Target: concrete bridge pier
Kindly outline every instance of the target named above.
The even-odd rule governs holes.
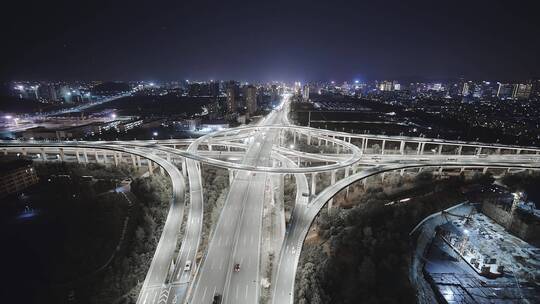
[[[149,174],[150,175],[152,176],[153,174],[153,169],[154,171],[153,165],[151,160],[147,159],[147,163]]]
[[[181,164],[181,168],[182,174],[185,180],[187,177],[186,161],[186,159],[184,158]]]
[[[331,173],[331,186],[333,186],[335,184],[336,180],[336,170],[332,170]],[[331,198],[328,202],[328,210],[330,210],[333,206],[333,198]]]
[[[137,164],[135,155],[131,154],[131,158],[132,166],[135,168],[139,168]]]
[[[316,195],[316,173],[311,173],[311,193],[312,195]]]
[[[344,174],[344,178],[347,178],[349,175],[349,167],[345,167],[344,170],[345,171]],[[347,186],[346,189],[345,197],[348,197],[349,193],[349,186]]]
[[[229,175],[229,185],[231,185],[233,181],[234,177],[234,171],[232,169],[228,169]]]

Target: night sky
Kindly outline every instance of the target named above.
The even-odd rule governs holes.
[[[463,76],[470,79],[509,80],[540,76],[540,17],[533,1],[429,1],[412,4],[408,1],[287,1],[143,1],[99,1],[12,1],[3,4],[1,77],[5,80],[94,80],[111,80],[234,79],[246,81],[291,80],[310,81],[314,80],[393,79],[415,78],[436,80]]]

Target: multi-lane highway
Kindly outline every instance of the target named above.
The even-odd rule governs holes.
[[[260,264],[261,228],[265,188],[268,184],[269,179],[267,173],[259,173],[242,170],[235,173],[226,201],[214,231],[191,298],[191,303],[211,303],[214,296],[220,294],[223,299],[223,303],[257,303],[259,298],[260,281],[259,268]],[[251,139],[251,143],[243,158],[242,165],[251,167],[260,166],[270,166],[272,146],[277,139],[275,131],[269,130],[258,134]],[[274,124],[283,121],[283,110],[274,112],[260,122],[261,126]]]

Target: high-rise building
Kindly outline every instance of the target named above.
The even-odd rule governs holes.
[[[240,92],[239,83],[235,81],[232,80],[230,81],[225,82],[225,89],[226,95],[227,109],[228,113],[236,113],[238,105],[238,99],[240,95]]]
[[[302,93],[303,99],[304,101],[308,101],[309,100],[310,88],[308,84],[305,84],[303,88],[303,92]]]
[[[465,82],[464,81],[463,86],[461,93],[462,96],[469,96],[471,90],[470,86],[471,86],[470,82]]]
[[[513,91],[513,86],[512,84],[508,84],[498,83],[498,87],[496,96],[500,99],[508,99],[512,97]]]
[[[214,97],[218,97],[220,92],[219,86],[219,82],[213,81],[212,80],[209,84],[209,86],[210,96]]]
[[[58,99],[57,94],[57,90],[55,86],[51,84],[43,84],[38,87],[37,91],[38,95],[38,99],[45,102],[57,101]]]
[[[253,85],[249,85],[246,89],[246,102],[248,113],[249,115],[253,115],[257,110],[257,89]]]
[[[394,87],[392,81],[384,81],[380,83],[379,84],[379,90],[382,91],[392,91]]]
[[[514,84],[514,89],[512,94],[512,98],[516,100],[520,100],[529,99],[532,89],[532,84]]]
[[[295,82],[294,85],[294,90],[295,94],[299,95],[301,92],[302,87],[300,82]]]
[[[277,85],[273,84],[271,87],[271,91],[270,93],[271,97],[271,101],[272,103],[277,101],[279,99],[278,94],[279,96],[278,89]]]
[[[227,108],[229,113],[235,113],[237,108],[236,97],[236,91],[235,93],[234,87],[228,87],[226,90],[227,104]]]
[[[537,100],[540,100],[540,79],[536,79],[531,81],[532,87],[531,95],[530,98],[533,98]]]

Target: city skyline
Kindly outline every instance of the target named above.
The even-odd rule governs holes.
[[[9,4],[13,12],[26,12],[24,19],[13,13],[3,21],[7,45],[1,78],[8,80],[14,79],[87,80],[95,79],[114,80],[152,79],[159,80],[186,79],[239,79],[251,82],[279,79],[284,81],[347,80],[398,79],[409,78],[439,80],[450,78],[520,80],[538,77],[540,44],[530,37],[537,37],[539,25],[531,3],[516,5],[485,2],[466,3],[462,2],[436,7],[428,1],[404,4],[387,2],[383,4],[341,2],[330,5],[321,2],[252,4],[239,2],[225,3],[104,3],[100,1],[74,6],[64,0],[51,4]]]

